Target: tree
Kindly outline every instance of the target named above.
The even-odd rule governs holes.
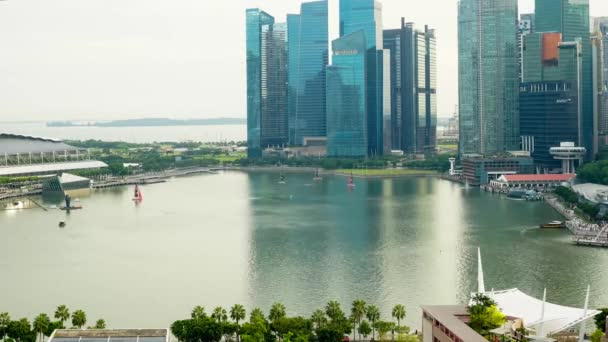
[[[317,337],[319,342],[342,342],[344,337],[344,332],[339,328],[334,325],[330,324],[317,330]]]
[[[198,305],[194,307],[191,313],[191,318],[194,319],[200,319],[207,316],[206,315],[205,310],[203,306]]]
[[[246,316],[246,312],[243,306],[239,304],[235,304],[230,310],[230,317],[236,322],[237,328],[236,335],[237,333],[237,342],[240,341],[240,337],[238,329],[239,327],[239,321],[243,320]]]
[[[597,329],[590,337],[591,342],[602,342],[602,338],[604,337],[604,333],[599,329]]]
[[[314,311],[311,317],[311,320],[316,324],[316,328],[319,329],[321,328],[323,324],[327,322],[327,319],[323,310],[318,310]]]
[[[70,317],[70,313],[66,305],[61,305],[57,307],[54,314],[54,318],[60,320],[62,324],[63,325],[65,321],[67,321]]]
[[[48,325],[47,329],[44,333],[45,336],[51,336],[54,331],[58,329],[66,329],[61,321],[53,321],[55,322],[49,322],[51,323]]]
[[[334,300],[327,302],[327,304],[325,310],[327,316],[333,321],[342,319],[345,317],[344,313],[341,308],[340,303]]]
[[[104,319],[98,319],[96,322],[95,327],[93,328],[98,329],[106,329],[106,323]]]
[[[374,325],[373,327],[378,331],[378,334],[379,340],[383,340],[386,335],[386,334],[391,333],[391,338],[394,342],[394,335],[395,331],[397,328],[396,324],[394,322],[382,321],[377,321]]]
[[[402,333],[400,333],[397,338],[397,342],[419,342],[420,340],[418,336],[417,335],[413,335]]]
[[[4,339],[7,333],[8,325],[9,325],[11,321],[10,316],[8,312],[4,312],[0,313],[0,339]]]
[[[597,329],[601,330],[603,332],[607,332],[606,329],[606,322],[608,315],[608,308],[599,308],[601,309],[597,309],[601,312],[595,316],[594,319]]]
[[[17,321],[12,321],[8,324],[7,331],[7,336],[13,339],[18,342],[34,342],[36,338],[36,334],[31,330],[31,326],[29,322],[25,317]]]
[[[398,332],[400,329],[400,321],[405,318],[406,314],[406,309],[404,305],[398,304],[397,303],[392,310],[392,317],[396,319],[397,321],[397,326]]]
[[[355,323],[356,324],[360,324],[362,319],[364,318],[366,311],[366,302],[362,300],[358,299],[358,300],[353,301],[351,309],[351,315]],[[359,334],[359,338],[360,340],[360,336]]]
[[[361,336],[362,334],[364,338],[367,338],[372,331],[372,329],[370,325],[367,321],[364,320],[359,324],[358,331]]]
[[[86,325],[87,318],[86,317],[86,313],[82,310],[76,310],[76,311],[72,313],[72,325],[80,329],[84,326]]]
[[[371,305],[367,307],[366,311],[366,315],[367,319],[371,322],[372,330],[372,338],[375,339],[375,324],[380,318],[380,314],[379,310],[376,306],[372,305]]]
[[[467,310],[470,317],[469,326],[482,335],[487,335],[489,331],[501,326],[506,321],[506,317],[498,309],[496,303],[490,298],[482,294],[478,294],[472,298],[472,303]]]
[[[276,303],[272,305],[272,306],[269,313],[269,317],[268,317],[271,322],[273,322],[282,318],[286,317],[286,311],[285,306],[281,303]]]
[[[313,335],[313,323],[309,320],[302,317],[283,317],[279,318],[272,322],[272,326],[274,330],[281,338],[284,342],[288,342],[288,340],[303,340],[301,339],[309,340]]]
[[[217,322],[226,322],[228,319],[227,313],[225,309],[221,307],[218,307],[214,308],[212,315],[211,313],[211,318],[215,320]]]
[[[216,342],[221,341],[223,329],[222,324],[215,321],[206,316],[202,317],[178,321],[174,322],[171,326],[171,331],[177,339],[183,342]]]
[[[250,316],[250,323],[253,323],[257,321],[261,321],[265,322],[266,320],[266,319],[263,312],[260,308],[255,308],[251,311]]]
[[[44,334],[47,330],[49,325],[50,325],[50,319],[48,315],[44,313],[40,313],[34,320],[33,325],[33,330],[37,335],[37,339],[39,336],[41,341],[44,341]]]

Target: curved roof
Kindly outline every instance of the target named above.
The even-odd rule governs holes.
[[[14,166],[0,167],[0,176],[37,175],[54,174],[60,172],[66,171],[81,170],[103,168],[109,166],[101,161],[87,160],[85,161],[66,162],[47,164],[37,164]]]
[[[584,309],[564,306],[546,302],[544,309],[544,317],[542,313],[543,301],[528,295],[516,288],[501,291],[485,292],[484,294],[496,301],[501,312],[508,316],[522,319],[526,327],[538,330],[542,322],[544,335],[549,335],[563,331],[572,327],[596,315],[601,312],[594,310],[589,310],[585,313]]]
[[[9,154],[45,153],[82,150],[80,148],[74,147],[66,144],[58,140],[21,135],[9,134],[0,134],[0,155]]]

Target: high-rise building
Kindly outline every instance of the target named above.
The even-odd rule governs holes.
[[[436,43],[434,31],[426,27],[424,31],[415,30],[413,23],[406,23],[402,17],[401,29],[384,30],[384,47],[390,51],[392,89],[391,90],[391,99],[393,148],[409,153],[431,153],[435,151],[436,143],[437,110],[436,91]]]
[[[333,157],[363,157],[367,155],[368,145],[367,86],[366,82],[367,70],[367,49],[365,32],[361,30],[343,36],[332,42],[333,57],[331,65],[327,67],[327,155]]]
[[[594,36],[593,45],[595,49],[594,58],[594,70],[596,91],[597,109],[598,149],[608,144],[608,17],[599,17],[594,19],[594,29],[593,27]]]
[[[563,42],[561,33],[556,32],[544,33],[538,32],[524,36],[523,51],[523,78],[520,88],[520,130],[522,137],[522,149],[530,152],[539,171],[546,172],[560,168],[561,163],[553,158],[550,152],[550,148],[558,146],[563,142],[575,142],[579,147],[583,142],[582,108],[581,97],[582,59],[580,55],[581,47],[580,40],[573,42]]]
[[[302,145],[307,137],[326,137],[326,102],[325,98],[326,84],[326,68],[328,64],[328,0],[321,1],[307,2],[301,4],[301,13],[296,15],[291,14],[287,16],[288,33],[289,89],[289,143],[295,145]]]
[[[519,77],[521,82],[522,78],[523,66],[522,67],[523,45],[523,40],[525,35],[530,34],[534,32],[534,13],[528,13],[526,14],[521,14],[518,24],[518,37],[517,42],[518,46],[517,46],[519,66]]]
[[[253,158],[261,157],[263,148],[267,146],[286,144],[288,139],[287,77],[286,24],[275,24],[273,17],[258,9],[247,9],[246,14],[247,84],[247,111],[248,157]]]
[[[364,32],[367,52],[366,101],[367,108],[368,148],[368,155],[373,156],[383,154],[384,140],[383,117],[384,111],[383,107],[385,96],[382,90],[390,88],[383,75],[386,68],[382,65],[385,60],[383,46],[382,17],[382,6],[378,0],[340,0],[340,36],[342,37],[361,30]]]
[[[519,89],[517,51],[517,15],[518,11],[517,0],[486,1],[470,0],[460,0],[458,7],[459,86],[460,134],[460,154],[478,154],[491,155],[505,151],[519,149]]]
[[[590,31],[589,0],[535,0],[535,32],[558,32],[562,34],[562,40],[565,42],[574,42],[580,39],[582,59],[581,97],[580,100],[582,107],[582,147],[587,148],[587,159],[591,159],[594,154],[594,124],[593,101],[592,51],[591,46]]]

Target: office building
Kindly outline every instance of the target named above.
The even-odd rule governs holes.
[[[561,167],[561,163],[553,158],[549,150],[564,141],[573,141],[580,147],[583,143],[583,113],[581,101],[582,58],[580,56],[581,46],[580,41],[572,42],[563,42],[561,33],[554,32],[550,33],[538,32],[524,36],[523,59],[523,78],[520,87],[520,132],[522,136],[522,149],[530,152],[535,162],[538,172],[555,172]]]
[[[480,155],[475,156],[473,155],[468,156],[462,160],[462,176],[466,183],[472,186],[476,186],[488,184],[491,181],[499,178],[500,176],[508,174],[533,174],[535,170],[533,158],[523,155],[514,154],[506,156],[486,158]]]
[[[608,17],[594,18],[594,22],[592,38],[593,56],[594,84],[595,88],[594,93],[596,94],[594,106],[596,113],[597,134],[598,138],[597,145],[598,150],[602,148],[608,144],[608,51]]]
[[[460,0],[458,7],[459,82],[460,138],[460,155],[473,154],[493,155],[505,151],[519,149],[519,118],[518,103],[519,90],[517,51],[517,19],[518,11],[517,0],[481,2],[476,0]]]
[[[386,59],[384,55],[390,52],[383,50],[382,11],[382,6],[378,0],[340,0],[339,12],[340,18],[340,36],[342,37],[358,31],[363,31],[367,50],[366,101],[367,108],[368,150],[368,156],[383,155],[384,140],[384,110],[385,96],[391,96],[383,92],[391,87],[384,75],[384,71],[387,67],[383,65]]]
[[[518,60],[519,64],[518,67],[520,83],[522,80],[523,66],[522,61],[523,63],[523,42],[524,36],[530,34],[534,32],[534,13],[528,13],[526,14],[521,14],[518,23],[518,35],[517,44]]]
[[[326,99],[327,117],[327,155],[331,157],[365,157],[368,152],[368,137],[367,92],[368,88],[366,82],[368,53],[365,32],[361,30],[343,36],[333,41],[332,46],[333,53],[332,64],[327,69],[327,95]]]
[[[391,81],[391,109],[392,139],[393,149],[401,150],[407,153],[434,153],[436,145],[437,108],[436,91],[436,43],[434,31],[425,26],[424,31],[417,31],[412,23],[406,23],[402,17],[401,28],[384,31],[384,48],[390,51]]]
[[[582,60],[581,63],[582,76],[581,81],[581,96],[580,100],[582,109],[582,146],[587,149],[587,159],[591,159],[596,152],[593,148],[594,146],[594,123],[593,100],[592,53],[590,35],[589,0],[535,0],[535,32],[558,32],[562,34],[562,41],[567,42],[575,42],[580,39]]]
[[[301,14],[291,14],[287,15],[288,37],[288,67],[289,73],[288,77],[289,89],[288,101],[289,107],[289,141],[291,145],[303,145],[308,138],[326,137],[326,102],[325,98],[326,84],[326,68],[328,64],[328,0],[301,3]]]
[[[287,29],[286,24],[277,24],[272,16],[258,9],[248,9],[246,13],[247,85],[247,111],[248,157],[253,158],[261,158],[263,148],[270,146],[283,145],[288,142],[287,73],[287,53],[286,49]]]

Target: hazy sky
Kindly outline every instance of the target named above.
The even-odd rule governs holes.
[[[258,6],[283,21],[286,13],[298,13],[301,0],[0,0],[0,120],[114,119],[129,117],[149,117],[156,116],[184,118],[216,117],[221,116],[246,117],[245,78],[245,8]],[[402,16],[422,27],[425,23],[436,29],[438,37],[439,111],[441,116],[451,115],[457,102],[457,41],[456,0],[383,0],[384,28],[397,28]],[[330,40],[337,37],[337,0],[330,0]],[[590,0],[592,16],[608,15],[608,0]],[[534,0],[520,0],[520,12],[532,11]]]

